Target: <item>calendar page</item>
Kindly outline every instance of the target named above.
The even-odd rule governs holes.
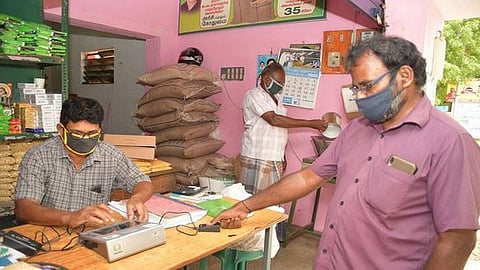
[[[286,78],[282,101],[284,105],[288,105],[313,109],[315,106],[320,76],[320,61],[321,51],[319,50],[287,48],[281,48],[279,55],[279,63],[283,65],[286,74]]]

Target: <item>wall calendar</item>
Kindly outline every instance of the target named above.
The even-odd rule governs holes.
[[[282,100],[283,104],[305,108],[313,109],[315,106],[319,83],[320,76],[321,54],[320,50],[289,48],[281,48],[279,55],[279,63],[283,65],[286,74],[286,78]]]

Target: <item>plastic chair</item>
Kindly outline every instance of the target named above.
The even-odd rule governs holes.
[[[247,261],[251,261],[259,259],[263,257],[263,251],[244,251],[232,249],[228,249],[228,248],[213,254],[213,256],[219,258],[221,262],[221,270],[246,270]],[[200,262],[200,270],[207,270],[207,258],[203,258]]]
[[[263,251],[259,250],[260,251],[242,251],[238,250],[237,249],[234,263],[235,267],[235,270],[246,270],[247,268],[246,266],[248,261],[252,261],[254,260],[261,259],[263,256]]]

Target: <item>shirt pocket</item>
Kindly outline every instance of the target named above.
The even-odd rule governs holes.
[[[87,194],[88,194],[88,201],[91,202],[89,205],[97,204],[106,203],[109,201],[109,198],[107,198],[107,194],[106,190],[103,189],[106,187],[102,187],[102,189],[100,192],[97,190],[95,191],[89,190]]]
[[[415,176],[398,170],[384,163],[380,164],[377,164],[371,173],[366,185],[364,198],[366,203],[377,210],[386,215],[390,214],[394,211],[401,205],[415,180]]]

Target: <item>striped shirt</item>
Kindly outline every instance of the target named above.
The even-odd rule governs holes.
[[[260,88],[255,88],[247,92],[244,98],[243,105],[243,115],[245,123],[245,128],[242,143],[241,155],[247,157],[257,159],[273,161],[283,161],[286,146],[288,138],[288,130],[284,128],[272,126],[261,117],[266,112],[272,111],[279,115],[285,116],[287,112],[286,108],[282,104],[281,100],[276,104],[269,94],[264,90]]]
[[[121,188],[131,193],[135,185],[143,181],[150,181],[149,177],[142,173],[134,163],[130,160],[119,150],[110,144],[99,142],[94,152],[87,157],[81,168],[77,170],[69,158],[60,136],[46,140],[44,144],[31,148],[24,156],[20,164],[15,196],[16,199],[28,199],[36,201],[47,207],[61,210],[76,211],[90,205],[109,202],[112,189]]]

